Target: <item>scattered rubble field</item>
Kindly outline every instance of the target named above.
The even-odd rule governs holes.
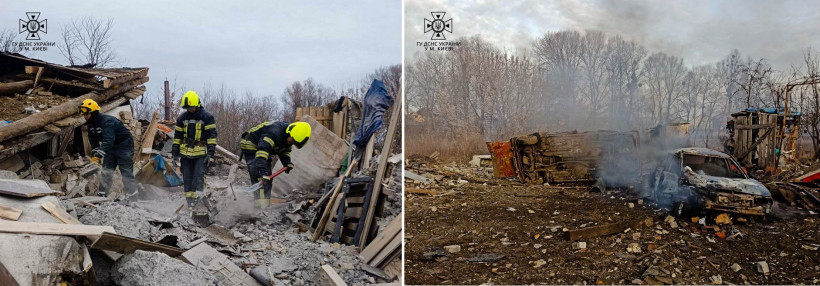
[[[525,185],[514,179],[493,179],[491,168],[436,163],[431,160],[408,159],[406,170],[431,179],[428,184],[406,178],[405,259],[405,280],[407,284],[787,284],[820,284],[819,218],[815,215],[775,203],[776,213],[789,213],[789,216],[774,217],[766,221],[730,214],[731,224],[716,224],[715,219],[720,213],[701,213],[698,218],[685,217],[673,218],[640,199],[629,189],[609,189],[604,192],[595,192],[588,185]],[[604,226],[635,221],[634,226],[610,235],[601,235],[570,242],[568,232],[592,226]],[[705,225],[699,223],[699,218],[704,218]]]
[[[29,113],[42,111],[61,104],[71,99],[72,98],[51,95],[50,93],[46,93],[46,95],[38,95],[40,94],[30,95],[4,96],[0,96],[0,119],[14,121],[27,117]]]

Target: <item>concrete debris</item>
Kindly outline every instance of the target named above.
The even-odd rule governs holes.
[[[740,265],[736,263],[735,263],[729,268],[731,268],[733,272],[737,272],[741,270],[742,269]]]
[[[573,242],[572,245],[572,249],[574,250],[578,250],[585,249],[587,247],[586,242]]]
[[[217,279],[210,274],[198,269],[194,266],[173,258],[161,253],[155,252],[149,252],[138,250],[135,253],[123,256],[113,267],[112,280],[116,285],[131,286],[168,285],[216,285]]]
[[[457,253],[461,251],[461,246],[459,245],[450,245],[448,246],[444,246],[444,248],[447,252],[452,253]]]
[[[628,252],[633,253],[640,253],[642,252],[641,247],[639,243],[630,243],[627,249]]]
[[[723,281],[721,276],[719,275],[715,275],[710,277],[710,282],[715,285],[719,285],[723,284]]]
[[[144,240],[150,240],[152,232],[151,226],[148,220],[149,214],[145,211],[135,208],[128,207],[115,203],[104,203],[79,219],[82,223],[92,225],[108,225],[114,227],[118,234]]]
[[[764,274],[764,275],[769,273],[770,270],[769,269],[768,263],[765,261],[759,261],[761,262],[756,262],[757,271],[760,273]]]

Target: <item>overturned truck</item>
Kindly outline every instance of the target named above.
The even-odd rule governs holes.
[[[510,143],[512,164],[516,174],[520,180],[529,184],[580,182],[594,182],[600,178],[609,185],[628,185],[636,178],[640,171],[640,163],[635,152],[639,146],[639,136],[637,132],[596,131],[582,132],[574,131],[558,133],[536,133],[529,135],[511,138]]]

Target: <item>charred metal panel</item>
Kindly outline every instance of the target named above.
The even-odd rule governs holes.
[[[510,142],[512,153],[512,162],[519,179],[530,184],[573,182],[591,182],[601,177],[609,184],[613,182],[618,185],[637,177],[640,167],[635,151],[638,146],[639,139],[636,132],[592,131],[590,132],[536,133],[530,135],[512,138]]]
[[[501,178],[506,178],[516,176],[515,170],[513,167],[511,146],[509,141],[501,141],[499,142],[486,142],[487,145],[492,157],[493,173],[494,177]]]

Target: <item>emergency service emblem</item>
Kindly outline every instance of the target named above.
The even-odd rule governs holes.
[[[47,33],[47,19],[39,20],[41,12],[26,12],[26,20],[19,19],[19,34],[26,32],[27,34],[26,40],[40,40],[39,32]]]
[[[432,32],[431,40],[446,40],[444,32],[452,33],[452,18],[444,20],[444,16],[447,12],[431,12],[434,20],[430,20],[426,18],[424,20],[424,33]]]

